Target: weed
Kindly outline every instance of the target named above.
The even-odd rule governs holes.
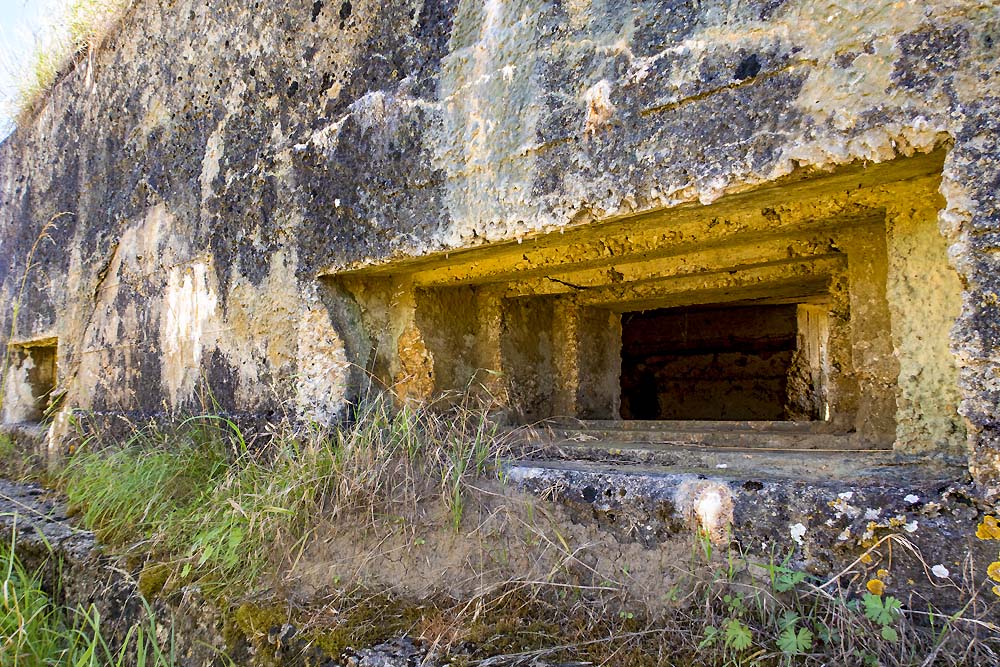
[[[39,577],[27,571],[15,554],[12,536],[11,545],[0,545],[0,592],[0,664],[18,667],[40,667],[48,665],[72,665],[76,667],[119,667],[138,664],[153,667],[171,667],[175,664],[172,643],[165,648],[157,641],[156,622],[152,612],[147,606],[145,619],[129,628],[120,643],[113,643],[107,639],[100,615],[94,606],[71,609],[55,605],[41,585]]]
[[[466,563],[470,579],[495,569],[469,597],[407,601],[384,590],[359,589],[359,577],[344,569],[347,590],[335,590],[315,608],[286,608],[270,599],[235,604],[234,630],[264,647],[274,626],[290,624],[301,630],[305,642],[328,653],[406,633],[422,639],[439,651],[458,651],[458,664],[527,664],[533,659],[631,665],[948,665],[997,663],[995,638],[983,639],[991,626],[972,617],[983,609],[942,615],[931,608],[925,615],[890,596],[841,581],[844,571],[826,582],[799,570],[779,552],[762,564],[735,548],[713,547],[705,535],[695,536],[689,563],[676,563],[668,608],[656,612],[631,596],[618,580],[636,577],[623,562],[602,572],[587,564],[576,547],[556,529],[545,508],[525,501],[524,506],[503,516],[504,539],[485,548],[521,548],[512,560],[502,551],[490,562]],[[394,536],[417,548],[427,542],[410,531],[430,499],[444,509],[446,523],[474,529],[457,533],[454,540],[484,539],[466,517],[477,477],[497,475],[507,442],[484,406],[460,401],[449,411],[410,407],[394,408],[388,398],[375,396],[357,406],[349,421],[333,431],[280,429],[264,444],[247,437],[231,420],[214,416],[185,419],[177,429],[146,428],[124,443],[94,452],[92,443],[75,453],[60,482],[88,525],[128,553],[149,558],[138,582],[145,593],[156,596],[193,580],[229,599],[255,585],[276,583],[263,576],[285,572],[323,525],[340,526],[350,536],[373,536],[376,543]],[[546,565],[530,575],[505,571],[533,558]],[[871,549],[894,539],[897,547],[908,548],[898,535],[872,545]],[[368,558],[395,557],[375,551]]]

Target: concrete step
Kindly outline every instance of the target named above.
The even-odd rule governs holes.
[[[860,483],[870,480],[933,484],[962,478],[966,473],[966,467],[956,462],[916,460],[900,457],[890,451],[775,451],[681,446],[663,447],[647,446],[615,450],[552,448],[522,458],[514,465],[558,469],[596,471],[725,479],[737,482],[749,480],[769,479],[816,483]]]
[[[908,493],[925,494],[940,493],[942,489],[967,477],[967,469],[960,465],[950,465],[939,462],[913,462],[895,459],[889,454],[866,455],[831,453],[827,456],[809,457],[793,454],[776,458],[764,457],[754,454],[738,459],[728,457],[726,452],[716,452],[702,460],[702,466],[695,460],[684,460],[668,465],[652,463],[613,463],[601,461],[568,461],[548,459],[514,461],[508,467],[508,473],[515,479],[532,477],[538,479],[558,480],[561,476],[581,487],[589,479],[620,490],[614,496],[640,495],[651,481],[667,490],[667,498],[684,482],[709,480],[726,484],[732,489],[755,493],[764,487],[785,489],[792,499],[800,497],[805,487],[833,487],[845,491],[877,487],[895,487],[907,489],[893,495],[900,500]],[[714,460],[725,463],[726,467],[705,464]],[[572,489],[572,484],[556,487]]]
[[[555,418],[544,421],[545,426],[574,429],[602,429],[624,431],[670,431],[674,430],[691,431],[705,430],[710,431],[724,430],[741,432],[774,431],[804,433],[832,433],[831,425],[826,422],[818,421],[760,421],[738,420],[725,421],[709,420],[584,420],[572,418]]]
[[[833,433],[828,424],[820,422],[662,422],[640,421],[575,421],[562,420],[549,422],[525,429],[522,437],[528,442],[540,446],[550,445],[571,448],[582,446],[599,449],[618,449],[653,445],[666,446],[693,445],[747,449],[798,450],[876,450],[880,448],[864,441],[855,434]]]
[[[533,449],[527,442],[521,457],[526,460],[599,463],[600,464],[652,466],[686,472],[744,476],[769,475],[796,477],[808,474],[822,477],[842,468],[895,466],[898,462],[894,453],[886,450],[850,450],[756,449],[668,443],[579,443],[571,442],[539,442]]]

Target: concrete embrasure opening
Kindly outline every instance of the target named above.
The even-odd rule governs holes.
[[[328,274],[322,284],[354,310],[330,310],[345,331],[362,331],[370,340],[346,341],[356,366],[370,369],[404,401],[481,387],[506,406],[511,420],[525,425],[551,419],[584,430],[573,442],[642,442],[770,448],[891,449],[906,453],[965,453],[965,425],[958,413],[958,373],[948,335],[961,306],[961,282],[948,262],[947,245],[937,228],[942,152],[871,166],[855,165],[831,174],[804,176],[725,198],[707,206],[692,204],[593,223],[585,219],[559,233]]]
[[[11,345],[7,351],[10,356],[5,391],[5,422],[41,422],[51,407],[57,382],[57,343],[55,339],[44,340]]]
[[[621,418],[649,420],[814,420],[819,417],[819,403],[814,375],[799,347],[799,306],[795,304],[737,305],[726,306],[696,306],[624,313],[622,317]]]

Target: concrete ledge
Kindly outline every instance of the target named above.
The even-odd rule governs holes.
[[[840,585],[863,588],[868,568],[856,560],[872,546],[875,563],[890,563],[895,581],[908,581],[908,594],[948,609],[947,581],[936,581],[927,568],[939,563],[956,573],[970,557],[975,564],[967,573],[983,584],[986,565],[997,556],[994,545],[975,539],[975,530],[983,515],[997,509],[977,496],[967,473],[960,468],[902,465],[840,452],[826,475],[819,452],[803,452],[778,464],[772,455],[751,466],[727,468],[609,464],[595,462],[523,461],[510,464],[506,471],[509,484],[539,497],[565,506],[575,523],[595,522],[622,542],[638,542],[651,550],[688,533],[693,541],[700,532],[721,548],[730,548],[763,564],[791,556],[789,563],[823,579],[848,570]],[[914,549],[891,549],[905,542]],[[704,452],[705,457],[734,453]]]

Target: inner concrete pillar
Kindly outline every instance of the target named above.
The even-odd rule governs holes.
[[[554,299],[552,319],[553,365],[555,380],[553,394],[553,416],[574,416],[577,412],[577,398],[580,381],[580,357],[579,340],[580,336],[579,315],[580,310],[570,295]]]
[[[797,333],[796,348],[788,378],[787,418],[798,421],[827,420],[830,414],[830,402],[828,394],[829,350],[829,304],[797,304],[796,309]]]
[[[577,352],[578,379],[576,395],[576,416],[582,419],[619,419],[621,396],[620,388],[622,336],[621,314],[605,308],[586,307],[578,309],[577,328],[578,335]]]
[[[899,373],[899,364],[892,345],[890,312],[885,290],[888,273],[886,235],[884,226],[861,227],[841,243],[848,257],[848,273],[850,305],[851,367],[858,389],[857,409],[854,421],[856,430],[862,439],[874,443],[891,443],[895,440],[896,426],[896,383]]]
[[[558,345],[553,339],[555,313],[554,300],[551,296],[504,299],[501,345],[502,365],[512,412],[519,421],[526,423],[550,417],[555,414],[554,405],[556,374],[554,361]]]
[[[894,200],[886,211],[889,255],[887,292],[892,324],[892,341],[898,361],[896,450],[908,454],[943,451],[960,457],[967,451],[966,423],[957,410],[961,399],[958,362],[950,347],[950,333],[962,309],[962,283],[948,259],[948,245],[938,228],[938,211],[944,208],[944,199],[935,187],[926,186],[911,197]]]
[[[463,390],[472,384],[477,367],[474,351],[474,339],[477,326],[476,309],[476,296],[472,287],[464,286],[450,289],[415,289],[416,308],[415,323],[428,350],[433,364],[434,394]]]
[[[393,282],[393,297],[389,309],[389,322],[395,349],[395,354],[390,367],[392,374],[392,388],[400,402],[423,402],[431,399],[435,390],[434,359],[416,319],[417,298],[411,281],[404,279]]]
[[[848,270],[844,267],[835,271],[830,280],[829,289],[829,301],[827,313],[827,355],[828,361],[825,375],[826,393],[826,419],[832,431],[844,433],[856,431],[855,421],[859,403],[861,399],[857,377],[854,372],[853,343],[852,337],[850,283]]]
[[[503,323],[502,296],[500,290],[484,286],[475,288],[475,298],[476,334],[474,344],[474,356],[477,370],[479,369],[478,382],[494,401],[502,405],[510,402],[503,374],[503,365],[501,343]]]

